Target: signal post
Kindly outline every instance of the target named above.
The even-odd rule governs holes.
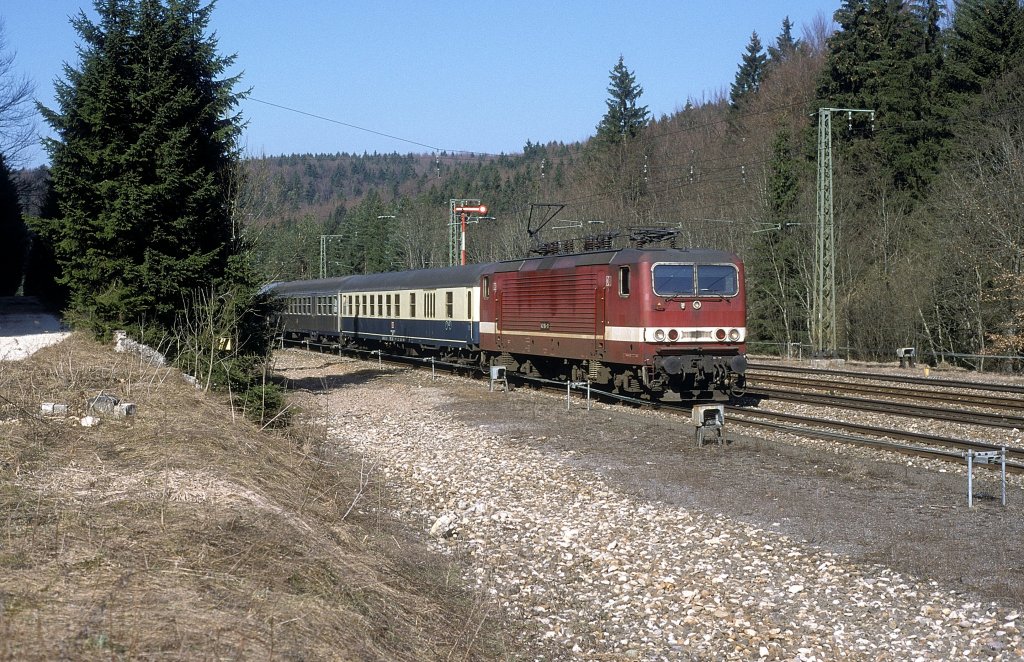
[[[476,222],[479,218],[486,217],[488,209],[486,205],[482,205],[479,199],[450,199],[449,241],[449,262],[451,266],[467,264],[466,238],[466,229],[467,223]],[[459,246],[457,263],[456,259],[456,245]]]

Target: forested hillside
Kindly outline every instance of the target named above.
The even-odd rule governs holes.
[[[844,0],[830,25],[822,20],[797,34],[784,16],[776,36],[752,34],[747,48],[737,55],[736,77],[710,98],[680,99],[681,111],[654,119],[643,104],[643,74],[611,54],[607,107],[594,109],[594,137],[582,143],[527,144],[520,154],[307,154],[246,160],[235,212],[236,226],[254,240],[265,279],[287,279],[448,265],[450,199],[481,199],[493,217],[468,226],[469,260],[486,261],[525,256],[544,242],[573,242],[581,249],[583,237],[601,235],[623,245],[634,226],[677,230],[676,244],[737,251],[747,264],[750,336],[759,350],[810,342],[819,200],[819,123],[826,113],[831,123],[831,201],[834,217],[837,338],[843,356],[889,359],[898,346],[974,364],[1021,353],[1024,321],[1024,208],[1022,81],[1024,74],[1024,11],[1019,0],[960,0],[950,15],[940,0]],[[532,242],[527,232],[535,202],[566,205]]]

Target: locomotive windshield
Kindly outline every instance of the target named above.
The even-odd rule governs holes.
[[[687,264],[656,264],[653,269],[653,285],[655,294],[665,297],[688,296],[735,296],[738,292],[738,271],[734,265],[704,264],[697,265]]]

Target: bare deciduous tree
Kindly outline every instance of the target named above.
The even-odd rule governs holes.
[[[14,65],[16,53],[8,48],[2,19],[0,19],[0,153],[4,156],[9,167],[15,169],[24,164],[25,159],[24,152],[36,141],[35,118],[36,110],[32,100],[35,85],[25,76],[17,73]]]

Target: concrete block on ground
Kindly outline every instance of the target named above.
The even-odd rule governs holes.
[[[87,407],[87,412],[91,414],[98,414],[113,413],[116,407],[119,403],[119,399],[110,395],[100,395],[88,399],[86,403]]]

